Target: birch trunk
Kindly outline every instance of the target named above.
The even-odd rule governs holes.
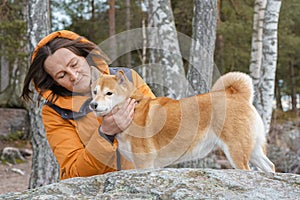
[[[258,86],[259,80],[261,76],[261,68],[262,60],[263,52],[262,54],[263,48],[263,28],[265,12],[267,1],[268,0],[256,0],[255,3],[254,9],[253,24],[252,43],[250,67],[250,70],[253,81],[254,86]]]
[[[175,24],[170,2],[169,0],[147,0],[148,12],[148,35],[148,46],[153,49],[149,51],[150,57],[149,62],[150,64],[147,69],[146,76],[146,81],[157,96],[166,96],[177,99],[184,97],[185,84],[183,63],[180,51],[179,46]]]
[[[260,53],[259,49],[256,50],[255,45],[252,48],[250,71],[253,81],[255,93],[255,98],[254,104],[262,118],[265,126],[265,131],[267,135],[270,129],[270,125],[272,114],[273,102],[274,98],[275,78],[276,67],[277,61],[277,32],[279,16],[279,13],[281,5],[281,0],[277,0],[259,1],[257,0],[255,6],[259,7],[258,9],[262,12],[263,18],[254,19],[259,25],[261,21],[262,23],[263,33],[261,39],[259,36],[255,39],[255,28],[254,31],[254,35],[252,41],[252,45],[257,40],[260,46],[257,48],[262,48]],[[258,58],[256,64],[255,59],[255,53]],[[259,40],[263,41],[260,44]],[[257,17],[261,15],[255,16]],[[257,53],[254,51],[258,51]]]
[[[29,112],[32,135],[33,158],[32,159],[32,171],[30,181],[29,188],[34,188],[56,182],[59,180],[59,168],[56,160],[50,148],[45,135],[45,131],[43,125],[41,117],[41,106],[38,106],[37,101],[38,94],[34,92],[33,101],[35,103],[31,103],[29,107]],[[28,16],[28,25],[29,47],[29,51],[32,52],[39,41],[50,32],[49,7],[49,0],[27,0]]]
[[[214,52],[216,36],[217,12],[217,0],[209,1],[205,1],[195,0],[194,3],[193,31],[192,42],[190,50],[190,63],[187,76],[189,82],[191,86],[187,92],[187,96],[208,92],[211,87],[213,75],[214,63]],[[184,168],[217,168],[216,160],[216,156],[212,153],[205,158],[192,161],[188,161],[171,166],[171,167]]]
[[[189,91],[189,95],[193,95],[208,92],[211,87],[212,83],[213,72],[214,64],[214,54],[216,35],[217,11],[217,0],[207,1],[194,0],[194,7],[193,28],[193,32],[191,48],[190,53],[190,63],[188,72],[187,77],[194,91]]]

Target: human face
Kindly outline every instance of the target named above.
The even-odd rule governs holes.
[[[90,68],[85,58],[81,56],[76,55],[71,51],[65,48],[62,48],[57,50],[51,55],[46,58],[44,65],[45,71],[52,77],[57,84],[75,93],[89,94],[90,90],[90,86],[91,78]]]

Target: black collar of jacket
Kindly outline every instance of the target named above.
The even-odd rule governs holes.
[[[77,120],[85,116],[92,111],[89,107],[90,101],[91,103],[92,98],[89,98],[84,102],[79,111],[80,112],[76,112],[68,109],[64,109],[48,101],[47,103],[46,101],[46,105],[50,106],[53,109],[59,114],[60,114],[63,119],[72,120]]]

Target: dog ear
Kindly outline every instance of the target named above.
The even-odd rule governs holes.
[[[96,81],[98,78],[102,76],[102,74],[99,69],[93,66],[90,66],[91,70],[91,81],[92,83]]]
[[[118,70],[116,74],[116,78],[117,82],[119,85],[123,85],[127,83],[127,79],[123,71],[122,70]]]

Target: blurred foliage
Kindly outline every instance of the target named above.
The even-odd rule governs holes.
[[[18,49],[22,49],[25,44],[26,46],[26,23],[24,13],[23,11],[26,6],[26,0],[17,0],[13,1],[3,1],[0,4],[0,40],[1,48],[4,48],[0,52],[0,56],[4,56],[7,62],[13,63],[17,59],[24,60],[24,56],[28,56],[27,52],[21,51]]]
[[[194,7],[193,4],[193,0],[187,0],[183,1],[177,0],[172,0],[171,2],[172,10],[173,8],[173,13],[175,20],[175,24],[178,32],[184,33],[184,34],[188,36],[192,36],[192,29],[193,11]]]
[[[62,16],[57,17],[53,16],[51,21],[55,21],[52,30],[55,31],[59,29],[58,22],[60,23],[66,24],[63,28],[73,31],[83,36],[97,44],[99,44],[109,38],[109,26],[108,11],[109,7],[108,2],[104,1],[101,2],[97,1],[91,1],[69,0],[68,2],[59,0],[52,0],[51,2],[52,10],[64,10],[65,14],[69,17],[69,19],[61,17]],[[142,28],[142,21],[145,16],[142,7],[142,2],[139,0],[131,0],[130,7],[130,29],[138,28]],[[116,34],[126,31],[126,8],[125,1],[120,0],[116,0],[115,5],[115,18],[116,16],[115,24],[115,28]],[[136,66],[141,62],[137,51],[131,52],[132,56],[132,66]],[[125,55],[118,59],[121,66],[126,66],[126,55]],[[85,12],[85,15],[81,14]]]
[[[12,142],[22,140],[24,140],[24,137],[25,135],[23,131],[17,131],[13,132],[9,134],[4,136],[5,135],[0,135],[0,140],[3,141]]]
[[[254,0],[250,0],[242,1],[243,0],[226,1],[220,0],[220,20],[217,29],[217,36],[215,54],[215,63],[220,71],[223,73],[230,71],[237,71],[249,72],[251,49],[252,30],[253,24],[253,18]]]
[[[300,2],[297,0],[290,0],[288,1],[283,1],[282,4],[279,21],[278,44],[279,44],[278,49],[279,53],[278,57],[277,74],[278,80],[283,80],[281,85],[282,89],[282,95],[291,95],[291,84],[295,84],[296,93],[300,94],[299,80],[300,82],[300,20]],[[290,68],[293,67],[295,75],[293,77],[290,76]],[[292,78],[294,78],[294,83],[292,83]]]
[[[68,2],[59,0],[52,0],[51,3],[52,10],[64,10],[65,14],[69,17],[69,19],[58,16],[52,16],[52,21],[56,21],[53,25],[53,32],[59,29],[58,23],[62,23],[65,24],[64,28],[75,32],[79,34],[84,36],[97,44],[103,41],[109,37],[109,25],[108,12],[109,6],[107,2],[92,1],[70,0]],[[126,30],[125,23],[126,25],[126,10],[125,1],[120,0],[116,0],[116,6],[115,10],[116,14],[116,34]],[[140,1],[131,1],[130,10],[131,13],[130,18],[131,28],[138,28],[142,27],[142,23],[143,11],[142,12]]]
[[[0,72],[2,73],[0,77],[0,107],[24,107],[23,103],[19,97],[21,91],[22,83],[24,79],[24,75],[26,72],[28,59],[27,44],[26,16],[26,0],[6,0],[0,2],[0,47],[1,45],[0,56],[1,60],[0,67]]]

